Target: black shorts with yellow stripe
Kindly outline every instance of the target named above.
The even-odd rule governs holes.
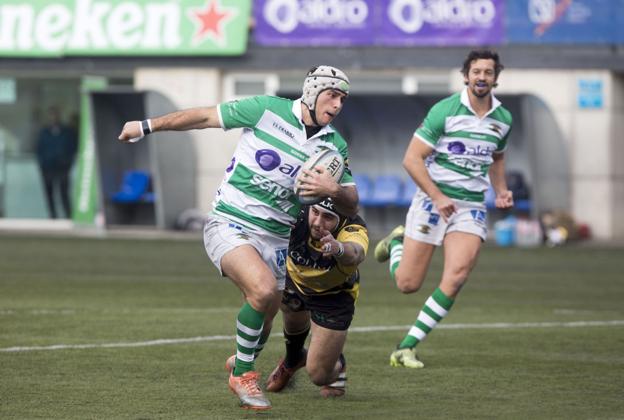
[[[287,274],[285,289],[283,292],[282,303],[288,307],[291,311],[296,312],[307,310],[310,311],[311,318],[314,323],[324,328],[343,331],[348,329],[353,319],[355,308],[355,301],[351,293],[347,290],[343,290],[330,294],[324,294],[306,295],[301,293],[288,274]]]

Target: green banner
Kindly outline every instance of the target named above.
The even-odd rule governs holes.
[[[95,143],[93,132],[93,122],[90,98],[90,92],[107,88],[107,79],[95,77],[83,77],[81,91],[81,101],[79,141],[79,146],[77,162],[77,171],[73,194],[73,220],[77,225],[90,226],[96,225],[96,216],[99,210],[97,183],[97,175]]]
[[[0,5],[0,56],[23,57],[57,57],[70,55],[91,56],[113,56],[242,55],[246,49],[250,22],[251,0],[29,0],[1,0]]]

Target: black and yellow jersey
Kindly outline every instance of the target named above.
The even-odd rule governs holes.
[[[291,232],[287,261],[287,267],[288,275],[300,292],[306,295],[318,295],[333,294],[343,291],[348,291],[356,300],[359,290],[359,272],[356,266],[343,266],[333,257],[323,257],[321,249],[322,243],[311,238],[308,220],[308,206],[305,206],[300,213],[294,228]],[[341,224],[333,234],[339,242],[351,242],[361,245],[366,253],[368,248],[369,240],[366,225],[363,219],[357,215],[346,219],[341,218]]]

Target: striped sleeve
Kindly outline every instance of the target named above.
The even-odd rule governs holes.
[[[447,114],[445,110],[444,101],[442,101],[433,106],[430,110],[422,124],[417,128],[414,134],[417,135],[428,143],[433,146],[436,145],[440,138],[444,134],[445,126],[445,118]]]
[[[222,127],[227,130],[235,128],[254,127],[258,122],[267,108],[267,96],[257,96],[223,103],[218,106]]]

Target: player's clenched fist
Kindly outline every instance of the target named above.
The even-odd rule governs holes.
[[[121,141],[125,143],[133,143],[138,141],[144,136],[140,121],[130,121],[125,123],[120,134],[118,138]]]

